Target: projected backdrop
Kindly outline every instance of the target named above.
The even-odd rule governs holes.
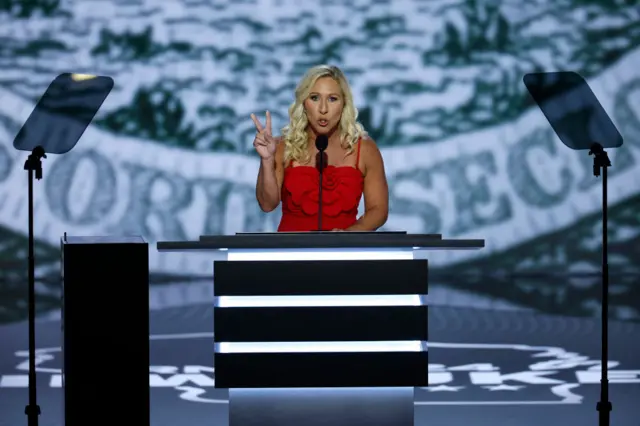
[[[611,240],[615,266],[630,268],[639,262],[638,247],[640,192],[640,78],[636,70],[640,60],[640,18],[632,2],[587,0],[535,2],[445,1],[340,1],[317,3],[281,0],[187,2],[151,0],[130,3],[81,0],[53,2],[5,2],[0,13],[2,44],[0,74],[0,226],[3,262],[21,264],[25,257],[27,220],[25,154],[15,152],[10,143],[49,82],[60,72],[85,72],[112,76],[117,84],[94,123],[71,154],[44,160],[44,180],[36,185],[36,232],[41,272],[56,266],[58,241],[63,232],[74,235],[141,234],[150,241],[196,239],[199,235],[274,230],[280,215],[260,213],[253,194],[258,161],[251,147],[254,130],[249,114],[271,110],[276,128],[283,127],[296,83],[308,66],[328,62],[343,67],[353,86],[361,121],[382,148],[390,183],[390,215],[386,229],[441,234],[455,238],[487,238],[487,249],[471,253],[444,253],[433,256],[432,264],[443,269],[455,265],[497,271],[527,270],[592,271],[599,267],[600,181],[592,176],[592,158],[585,152],[573,152],[563,147],[525,91],[521,76],[531,71],[574,70],[585,76],[622,133],[626,146],[611,155],[610,203]],[[153,249],[150,268],[157,273],[204,274],[212,267],[208,258],[160,257]]]

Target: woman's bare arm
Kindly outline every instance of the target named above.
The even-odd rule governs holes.
[[[388,185],[386,177],[384,165],[381,153],[373,140],[368,138],[364,138],[359,142],[362,143],[361,152],[365,170],[364,187],[364,193],[365,211],[363,216],[352,226],[345,230],[349,231],[375,231],[386,223],[388,216],[388,208],[389,198]]]
[[[282,143],[282,138],[278,138],[278,144],[275,155],[270,159],[261,159],[256,186],[256,197],[261,210],[265,212],[270,212],[276,209],[280,202],[280,195],[284,171],[283,163],[284,151],[284,143]]]

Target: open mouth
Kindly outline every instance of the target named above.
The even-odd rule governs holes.
[[[318,124],[323,127],[327,126],[328,124],[328,120],[326,120],[320,119],[322,120],[318,120]]]

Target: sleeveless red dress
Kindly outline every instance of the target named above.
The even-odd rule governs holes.
[[[364,177],[358,167],[360,154],[360,141],[358,141],[357,148],[356,167],[348,166],[328,166],[323,170],[322,189],[322,230],[345,229],[355,224],[357,220],[358,208],[364,190]],[[314,166],[300,166],[292,167],[290,162],[285,169],[281,193],[282,211],[282,216],[277,232],[305,232],[318,230],[319,170]]]

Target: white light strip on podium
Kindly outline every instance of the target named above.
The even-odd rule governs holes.
[[[220,353],[311,353],[334,352],[420,352],[425,350],[427,346],[420,341],[372,341],[370,342],[219,342],[215,344],[215,352]]]
[[[409,249],[374,249],[368,250],[360,249],[356,250],[342,249],[309,249],[303,250],[293,249],[271,250],[234,250],[227,250],[227,261],[291,261],[314,260],[405,260],[414,258],[413,250]]]
[[[329,295],[327,296],[219,296],[215,298],[215,307],[221,308],[258,307],[344,307],[367,306],[420,306],[426,304],[420,295],[353,295],[339,296]]]

